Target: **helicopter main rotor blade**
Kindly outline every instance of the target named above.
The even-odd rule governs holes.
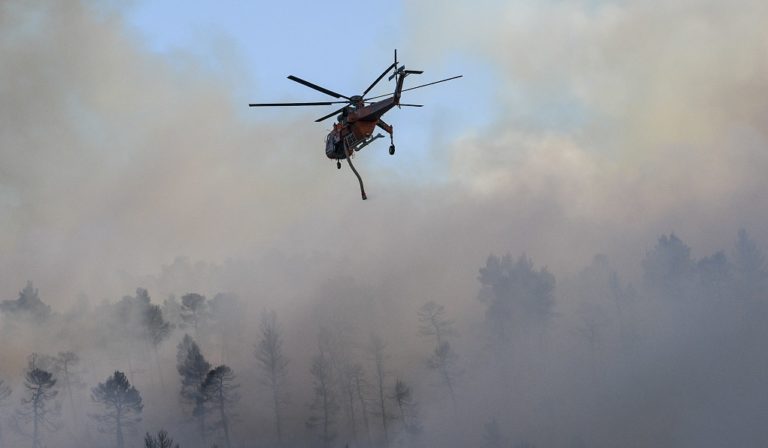
[[[404,92],[424,87],[444,82],[456,79],[463,77],[463,75],[459,75],[452,77],[433,82],[405,89],[400,92]],[[390,96],[394,95],[390,93],[369,98],[366,99],[369,100],[386,97],[386,96]]]
[[[349,100],[350,98],[319,86],[297,77],[291,75],[286,78],[291,80],[304,85],[311,88],[336,98],[344,98]]]
[[[379,81],[385,77],[387,73],[395,67],[396,67],[396,63],[393,63],[365,90],[361,96],[365,96]]]
[[[315,122],[320,122],[325,120],[342,112],[347,106],[343,106],[343,107],[322,117],[315,120]]]
[[[271,107],[294,106],[317,106],[337,104],[348,104],[348,101],[336,101],[330,102],[308,102],[286,103],[250,103],[248,107]]]
[[[399,104],[399,106],[408,107],[423,107],[423,105],[419,104]]]

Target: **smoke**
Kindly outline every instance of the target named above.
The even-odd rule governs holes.
[[[702,422],[716,420],[723,435],[739,429],[743,436],[713,440],[755,443],[753,419],[735,422],[716,409],[720,402],[744,415],[762,404],[745,396],[758,384],[753,376],[738,371],[762,365],[749,336],[731,336],[739,319],[715,320],[711,309],[699,310],[695,321],[652,300],[629,310],[640,346],[630,358],[615,346],[626,343],[628,328],[617,328],[605,291],[583,291],[583,271],[596,253],[605,254],[625,287],[641,284],[642,261],[659,235],[675,231],[692,247],[694,261],[732,246],[736,229],[747,228],[756,241],[768,241],[765,191],[767,90],[765,2],[746,0],[725,5],[721,2],[476,2],[473,6],[426,1],[404,5],[406,35],[421,66],[435,66],[457,57],[479,59],[494,72],[497,114],[483,127],[459,129],[456,139],[435,139],[431,152],[440,171],[431,182],[416,182],[393,165],[360,161],[371,199],[361,203],[351,173],[338,173],[322,152],[323,131],[302,120],[268,122],[247,113],[245,98],[236,97],[232,73],[248,75],[234,63],[212,71],[189,54],[152,54],[122,18],[123,10],[109,5],[7,1],[0,4],[0,273],[3,299],[11,299],[29,278],[63,320],[50,328],[27,332],[3,318],[4,330],[26,336],[2,349],[1,378],[17,377],[31,351],[49,353],[76,348],[89,363],[87,383],[102,381],[116,368],[129,370],[131,357],[91,343],[110,333],[104,322],[71,325],[77,312],[97,320],[119,298],[145,286],[158,305],[171,294],[236,292],[245,307],[232,327],[242,330],[227,349],[214,329],[200,345],[211,361],[230,363],[245,383],[261,311],[275,308],[285,330],[292,400],[287,425],[301,441],[310,393],[309,367],[320,328],[336,328],[346,350],[367,363],[366,342],[371,331],[386,339],[390,376],[404,376],[416,390],[427,440],[449,446],[479,444],[483,425],[496,417],[508,438],[546,441],[553,446],[617,446],[636,438],[638,446],[700,446],[708,444]],[[484,309],[478,301],[477,273],[489,254],[527,254],[556,275],[556,316],[547,335],[519,343],[510,356],[530,362],[529,370],[489,359]],[[461,335],[453,342],[465,371],[460,379],[463,423],[457,425],[432,372],[423,367],[432,345],[417,334],[415,312],[429,299],[444,304]],[[177,377],[172,360],[180,330],[159,349],[165,390],[147,373],[136,375],[137,387],[146,393],[146,428],[186,429],[174,397]],[[242,405],[243,420],[259,422],[237,430],[243,439],[271,431],[268,409]],[[599,326],[609,344],[596,354],[574,337]],[[686,379],[725,358],[735,367],[715,369],[714,378]],[[258,403],[262,393],[244,385],[245,403]],[[596,361],[605,372],[605,388],[594,388]],[[747,346],[743,361],[726,356],[733,346]],[[738,380],[745,388],[734,396],[726,385]],[[427,159],[417,161],[414,170],[432,171]]]

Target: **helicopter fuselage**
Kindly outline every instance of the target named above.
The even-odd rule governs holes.
[[[392,134],[392,126],[381,121],[381,117],[388,111],[398,104],[400,99],[399,94],[394,97],[379,101],[366,106],[361,103],[348,107],[339,117],[339,122],[335,124],[333,130],[326,136],[326,156],[331,159],[339,160],[344,159],[366,143],[371,137],[377,125],[387,132]]]

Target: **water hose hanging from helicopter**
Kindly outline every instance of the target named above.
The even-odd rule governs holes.
[[[359,181],[362,198],[363,200],[367,200],[367,196],[365,192],[364,187],[363,181],[357,170],[355,168],[351,161],[352,154],[348,154],[346,158],[347,162]]]

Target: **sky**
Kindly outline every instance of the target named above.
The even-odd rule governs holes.
[[[394,250],[393,259],[403,259],[411,246],[440,254],[448,240],[473,256],[470,267],[492,252],[528,252],[563,270],[574,270],[599,251],[621,260],[636,260],[636,250],[662,233],[680,232],[705,251],[724,246],[737,228],[763,231],[766,104],[759,95],[766,83],[765,34],[759,24],[766,7],[759,1],[745,0],[730,8],[716,2],[647,3],[583,1],[521,1],[443,2],[425,1],[388,4],[196,2],[70,2],[54,5],[3,2],[3,167],[0,171],[0,218],[7,231],[0,241],[4,281],[32,276],[47,286],[62,286],[69,298],[88,288],[111,293],[123,287],[117,273],[149,274],[178,256],[211,261],[247,259],[270,250],[344,257]],[[322,100],[324,96],[284,78],[291,73],[348,94],[364,88],[389,63],[394,47],[407,67],[426,70],[407,82],[428,81],[463,73],[462,79],[408,93],[407,101],[426,104],[426,108],[394,110],[385,117],[396,127],[397,156],[390,157],[381,141],[365,149],[358,160],[371,200],[360,203],[354,177],[343,168],[339,173],[322,152],[327,125],[312,122],[324,110],[248,109],[252,101]],[[69,273],[71,253],[78,253],[82,264]]]
[[[326,100],[325,96],[285,79],[290,73],[347,95],[361,93],[392,60],[394,49],[400,48],[400,61],[415,69],[426,69],[426,75],[408,80],[411,86],[466,73],[459,86],[442,86],[408,95],[408,101],[427,103],[427,109],[398,111],[407,126],[398,126],[398,134],[408,145],[403,147],[426,162],[428,137],[417,129],[431,126],[441,120],[457,124],[462,128],[478,127],[489,122],[494,106],[492,87],[493,76],[487,64],[473,59],[471,53],[441,47],[437,59],[429,60],[429,55],[419,55],[430,62],[431,67],[421,67],[418,60],[408,55],[408,33],[403,5],[399,2],[364,5],[353,1],[315,2],[298,1],[274,3],[220,2],[215,3],[162,1],[158,2],[139,2],[128,10],[127,20],[151,51],[161,54],[186,53],[211,70],[225,72],[236,67],[240,77],[232,80],[232,91],[251,102]],[[306,110],[242,110],[254,120],[280,120],[289,117],[321,116],[326,107]],[[395,85],[381,83],[369,96],[390,92]],[[329,124],[311,124],[307,125],[323,135]],[[440,173],[427,167],[428,175],[439,177]],[[452,125],[440,131],[451,134]]]

